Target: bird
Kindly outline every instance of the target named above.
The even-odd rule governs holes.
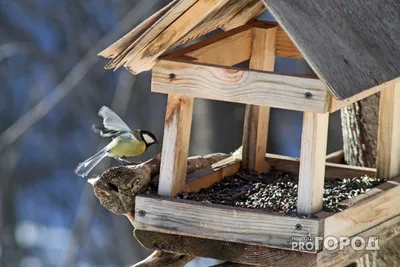
[[[115,113],[111,109],[104,105],[97,114],[103,118],[103,125],[93,125],[92,130],[104,137],[111,137],[112,141],[106,146],[91,157],[80,163],[75,170],[76,174],[82,177],[86,177],[97,164],[106,157],[114,158],[123,164],[132,162],[125,160],[129,157],[136,157],[144,153],[151,145],[155,144],[162,145],[157,139],[154,134],[149,131],[137,129],[131,130],[129,126]]]

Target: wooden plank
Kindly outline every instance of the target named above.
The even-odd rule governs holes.
[[[218,28],[228,22],[232,18],[243,8],[249,3],[245,1],[226,1],[224,6],[214,10],[207,18],[202,21],[195,27],[185,36],[181,39],[174,45],[177,45],[183,44],[196,39]]]
[[[353,236],[366,230],[374,226],[398,215],[400,215],[400,209],[398,209],[398,204],[400,201],[400,185],[387,187],[390,189],[384,188],[382,192],[366,199],[351,207],[339,213],[337,213],[325,219],[324,229],[324,237],[332,236],[336,237],[343,236]],[[399,177],[393,181],[396,182],[400,182]],[[387,185],[384,185],[379,188],[385,187]]]
[[[223,241],[194,237],[165,233],[154,232],[135,229],[134,235],[140,243],[145,247],[149,249],[159,249],[173,253],[208,258],[212,258],[222,260],[228,260],[234,262],[245,264],[269,266],[292,266],[295,264],[302,267],[315,266],[317,258],[316,254],[297,252],[298,251],[284,250],[262,246]]]
[[[304,0],[300,1],[280,0],[263,0],[267,8],[277,21],[283,26],[285,30],[305,57],[309,64],[323,81],[328,85],[332,93],[337,99],[342,100],[353,96],[361,92],[391,80],[400,77],[400,47],[398,43],[400,36],[400,28],[391,26],[400,24],[400,6],[397,0],[388,0],[383,7],[382,2],[377,0],[365,1],[341,1],[322,0],[318,1]]]
[[[197,0],[179,0],[171,2],[166,8],[161,10],[159,14],[157,13],[150,18],[148,23],[145,22],[139,26],[138,30],[145,30],[145,32],[139,36],[133,38],[133,36],[125,36],[127,37],[123,42],[130,42],[129,46],[122,51],[122,53],[118,54],[110,63],[106,65],[106,68],[117,68],[123,65],[128,61],[129,61],[131,56],[135,55],[141,51],[146,44],[150,42],[156,38],[172,23],[183,13],[191,7]],[[102,52],[103,55],[106,52]]]
[[[129,53],[124,60],[125,64],[124,65],[128,70],[134,74],[140,73],[140,72],[151,69],[154,65],[158,57],[164,53],[168,49],[175,44],[199,24],[225,5],[229,0],[216,0],[212,1],[206,0],[197,0],[186,12],[178,14],[181,15],[170,25],[166,28],[154,39],[148,42],[142,41],[142,44],[138,44],[136,48]]]
[[[161,164],[158,191],[158,195],[169,196],[175,196],[176,194],[184,189],[185,185],[187,162],[189,146],[194,98],[170,95],[169,94],[168,99],[165,122]]]
[[[239,27],[252,20],[257,18],[263,13],[264,13],[266,9],[262,2],[258,0],[254,1],[249,1],[250,3],[248,4],[226,23],[220,27],[225,31],[231,30],[238,27]]]
[[[299,59],[304,59],[303,55],[300,52],[289,37],[287,35],[281,27],[279,27],[278,30],[277,35],[277,39],[280,41],[277,43],[276,50],[276,55],[281,57],[285,57]]]
[[[377,146],[377,159],[376,163],[377,169],[377,176],[383,178],[392,178],[400,175],[400,82],[390,88],[383,90],[380,95],[379,114]]]
[[[183,192],[198,192],[200,189],[209,187],[215,183],[220,181],[225,177],[230,176],[238,172],[241,164],[237,161],[236,161],[224,167],[217,170],[211,167],[199,171],[194,173],[187,176],[185,188]]]
[[[292,242],[294,237],[304,238],[308,236],[315,237],[321,235],[320,220],[307,218],[294,217],[277,213],[266,213],[259,211],[214,204],[201,203],[177,199],[168,199],[155,196],[141,196],[136,197],[135,210],[135,229],[186,235],[196,237],[207,238],[227,241],[270,246],[292,249]],[[299,223],[302,227],[295,227]],[[139,216],[139,210],[141,215],[145,214],[145,216]]]
[[[344,161],[344,152],[343,150],[339,150],[339,151],[334,152],[326,156],[326,162],[342,164],[346,163]]]
[[[376,86],[370,89],[364,91],[351,97],[341,101],[336,99],[332,96],[331,95],[330,103],[329,112],[333,113],[334,112],[345,107],[346,106],[356,102],[374,94],[375,94],[383,90],[390,90],[395,84],[400,82],[400,78],[398,78],[382,84],[383,85]]]
[[[174,59],[179,58],[184,55],[195,58],[197,62],[215,64],[226,66],[232,66],[244,61],[249,60],[251,52],[252,34],[252,29],[250,25],[245,25],[231,31],[222,33],[209,38],[174,52],[163,57],[163,59]]]
[[[341,205],[344,205],[348,207],[354,206],[359,203],[369,198],[382,192],[392,188],[398,185],[398,183],[394,181],[389,180],[389,181],[383,183],[376,187],[370,189],[364,193],[350,199],[347,199],[341,202]]]
[[[316,79],[258,71],[209,65],[197,63],[192,63],[173,61],[160,60],[153,69],[152,86],[152,92],[169,93],[194,97],[240,103],[304,111],[322,112],[326,112],[328,107],[328,93],[323,83]],[[175,74],[174,79],[169,78],[171,73]]]
[[[243,134],[243,154],[241,164],[242,168],[259,172],[264,172],[265,158],[268,134],[269,118],[270,112],[270,108],[266,106],[246,105],[245,110],[245,114]]]
[[[249,64],[249,68],[253,70],[270,71],[274,70],[275,59],[276,43],[277,37],[276,39],[277,31],[278,27],[273,27],[267,24],[267,27],[259,28],[257,27],[253,28],[253,33],[252,50]]]
[[[232,261],[244,264],[262,265],[269,266],[290,266],[294,265],[299,266],[346,266],[367,253],[371,253],[365,249],[360,250],[356,250],[349,246],[338,247],[333,250],[324,250],[316,254],[304,253],[295,251],[285,250],[260,246],[229,242],[170,234],[139,230],[135,230],[135,236],[144,247],[151,249],[162,249],[172,253],[224,260]],[[380,248],[390,240],[398,235],[400,231],[400,216],[397,216],[356,235],[365,239],[377,237]]]
[[[333,163],[325,162],[325,178],[350,178],[362,176],[366,175],[370,177],[376,177],[376,169],[372,168],[353,166],[342,164]],[[292,172],[298,174],[299,172],[300,159],[291,157],[278,155],[267,153],[266,156],[266,160],[271,166],[271,170],[282,171],[287,171]]]
[[[360,250],[356,250],[349,246],[345,246],[341,250],[339,245],[335,250],[323,250],[317,254],[317,262],[318,266],[346,266],[351,263],[358,259],[367,253],[371,253],[371,251],[367,251],[366,248]],[[366,239],[370,237],[372,238],[377,237],[379,247],[381,247],[391,239],[399,235],[400,231],[400,216],[395,216],[397,217],[392,218],[361,233],[358,233],[357,236],[361,237]]]
[[[264,172],[265,155],[266,151],[268,134],[270,107],[266,106],[248,105],[245,107],[245,116],[243,134],[243,145],[242,168],[253,170],[259,172]],[[271,28],[253,28],[253,36],[252,49],[249,67],[251,69],[269,71],[273,71],[275,62],[275,52],[277,27]]]
[[[185,5],[187,4],[187,1],[181,0],[174,0],[166,6],[161,9],[137,26],[124,36],[110,46],[105,49],[97,55],[107,58],[114,58],[121,54],[124,51],[130,47],[132,48],[139,39],[143,38],[145,34],[151,30],[154,26],[169,14],[174,8],[179,7],[182,2],[186,2]]]
[[[321,210],[323,205],[323,196],[325,173],[325,162],[327,143],[328,129],[329,113],[323,114],[308,112],[303,112],[303,122],[301,148],[299,175],[298,193],[297,212],[301,214],[312,214]]]

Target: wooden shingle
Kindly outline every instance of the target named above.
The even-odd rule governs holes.
[[[339,99],[345,99],[366,90],[394,79],[400,77],[400,2],[396,0],[367,0],[363,1],[355,0],[339,0],[335,1],[329,0],[263,0],[267,8],[288,34],[295,43],[317,75],[325,82],[334,96]]]
[[[281,26],[277,33],[287,39],[289,48],[293,50],[288,57],[305,59],[317,75],[326,85],[336,100],[345,100],[352,97],[362,98],[373,93],[367,93],[363,96],[356,96],[364,91],[390,82],[400,77],[400,2],[396,0],[368,0],[364,1],[354,0],[296,0],[175,0],[141,24],[114,44],[103,51],[98,55],[111,59],[106,68],[118,68],[122,66],[135,74],[152,69],[159,58],[170,52],[179,45],[187,43],[216,29],[230,30],[252,21],[267,9]],[[378,92],[384,87],[372,90]],[[278,53],[281,47],[277,46]]]

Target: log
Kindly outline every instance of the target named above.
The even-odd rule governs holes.
[[[107,170],[99,177],[97,177],[93,183],[94,193],[104,207],[115,214],[126,215],[131,222],[134,221],[133,214],[135,207],[135,197],[140,194],[145,194],[158,186],[158,176],[160,171],[161,155],[160,153],[153,158],[143,163],[133,165],[113,167]],[[187,163],[187,175],[204,168],[208,167],[221,160],[228,158],[231,155],[222,153],[216,153],[207,155],[190,157]]]
[[[135,229],[134,234],[141,245],[150,249],[161,249],[167,252],[207,258],[211,258],[245,264],[261,266],[293,266],[310,267],[315,266],[318,254],[308,253],[263,246],[247,244],[195,237],[180,235],[139,230]]]
[[[135,199],[137,195],[152,191],[152,187],[157,189],[158,185],[158,176],[160,172],[161,154],[157,154],[154,158],[142,163],[133,165],[116,167],[108,169],[99,177],[91,178],[94,189],[94,193],[104,207],[115,214],[125,215],[134,226],[134,221]],[[132,266],[133,267],[177,267],[184,266],[196,257],[185,255],[171,253],[157,250],[148,257]],[[196,156],[188,158],[186,173],[189,174],[208,167],[215,163],[227,158],[232,155],[221,153],[216,153],[202,156]]]

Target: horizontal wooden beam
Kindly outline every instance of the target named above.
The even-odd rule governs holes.
[[[253,245],[209,239],[180,235],[135,229],[134,234],[141,245],[149,249],[153,249],[166,251],[172,253],[185,255],[223,260],[245,264],[268,266],[314,266],[317,259],[316,254],[285,250],[257,245]]]
[[[325,178],[351,178],[360,176],[367,175],[371,177],[375,177],[376,173],[376,169],[372,168],[352,166],[341,164],[326,162],[325,165]],[[300,159],[286,156],[277,155],[268,153],[266,155],[266,161],[269,163],[272,170],[285,171],[289,171],[298,174],[299,170],[299,165]]]
[[[376,187],[384,191],[376,194],[361,201],[355,205],[339,213],[333,215],[326,218],[324,224],[324,237],[332,236],[336,237],[345,236],[353,236],[400,214],[400,210],[397,205],[400,201],[400,178],[397,178]]]
[[[252,210],[215,204],[209,204],[177,199],[171,199],[154,196],[137,196],[135,206],[135,229],[185,235],[189,236],[252,244],[291,249],[293,238],[303,238],[320,236],[322,233],[321,225],[323,220],[290,216],[279,213],[267,213],[257,210]],[[295,225],[301,224],[301,228]]]
[[[370,89],[364,91],[351,97],[344,100],[338,100],[333,96],[331,95],[330,97],[329,112],[333,113],[334,112],[343,108],[346,106],[356,102],[381,91],[386,89],[390,90],[395,84],[400,82],[400,78],[398,78],[382,84],[374,87]]]
[[[196,63],[161,60],[153,67],[152,88],[152,92],[181,95],[200,98],[256,105],[302,111],[309,111],[313,112],[324,113],[328,111],[328,105],[329,95],[323,83],[317,79],[259,71],[225,67]]]

